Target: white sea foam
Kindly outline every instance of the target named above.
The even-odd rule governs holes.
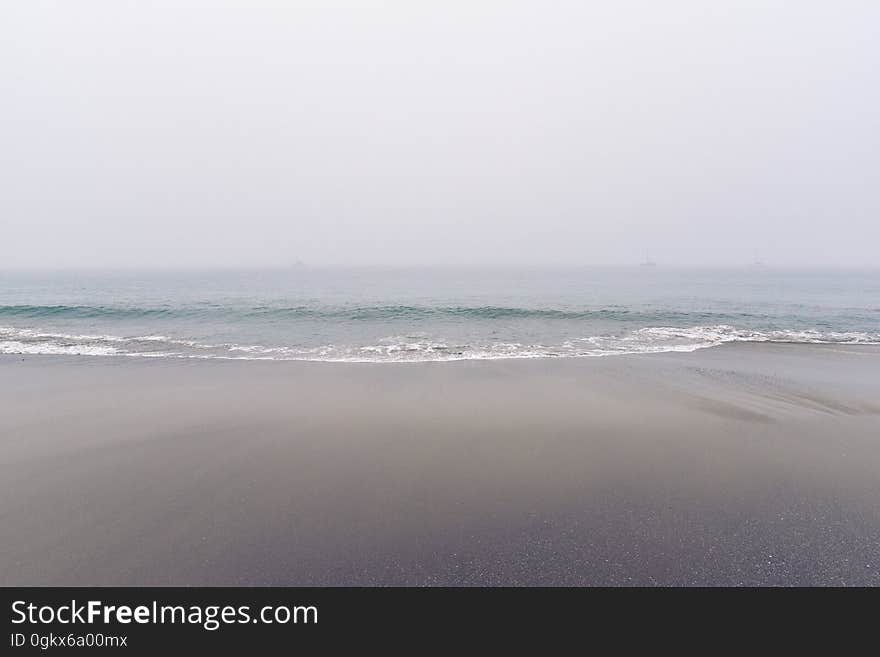
[[[9,354],[56,355],[73,355],[104,356],[115,355],[120,352],[112,347],[80,344],[67,345],[52,343],[30,343],[12,340],[1,340],[0,345],[0,354]]]
[[[71,334],[38,331],[30,328],[0,327],[0,354],[30,354],[102,356],[122,355],[131,357],[251,360],[283,360],[345,362],[407,362],[582,357],[673,352],[689,352],[732,342],[773,342],[819,344],[880,344],[880,333],[822,331],[810,329],[760,331],[736,328],[728,325],[683,327],[646,327],[621,335],[596,335],[566,340],[557,344],[533,344],[497,341],[472,345],[431,339],[426,335],[390,336],[374,344],[356,345],[323,345],[311,347],[296,347],[238,344],[212,344],[161,335],[124,336]]]

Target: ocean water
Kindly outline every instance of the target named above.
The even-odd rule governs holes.
[[[765,268],[707,270],[654,267],[591,269],[357,269],[303,267],[260,271],[0,272],[0,353],[169,358],[214,358],[382,362],[554,357],[581,357],[696,350],[734,341],[808,343],[880,344],[880,270],[848,271],[800,271]]]

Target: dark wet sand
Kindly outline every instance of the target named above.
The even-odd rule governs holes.
[[[557,360],[380,365],[0,356],[0,585],[323,585],[880,584],[880,348],[753,344],[722,347],[688,354]]]

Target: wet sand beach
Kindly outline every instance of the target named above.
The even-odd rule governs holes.
[[[880,347],[738,344],[685,353],[569,359],[503,360],[408,364],[358,364],[104,357],[0,356],[0,585],[880,585]]]

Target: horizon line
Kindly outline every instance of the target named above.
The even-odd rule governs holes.
[[[0,272],[52,271],[56,272],[99,271],[254,271],[282,270],[287,271],[329,269],[523,269],[645,269],[642,262],[613,263],[377,263],[300,262],[287,264],[252,264],[248,263],[236,264],[205,263],[193,264],[140,264],[78,265],[69,264],[55,265],[0,265]],[[759,264],[754,262],[732,263],[666,263],[658,260],[650,270],[679,269],[753,270],[853,270],[880,269],[880,263],[833,264],[829,263],[800,264],[763,262]]]

